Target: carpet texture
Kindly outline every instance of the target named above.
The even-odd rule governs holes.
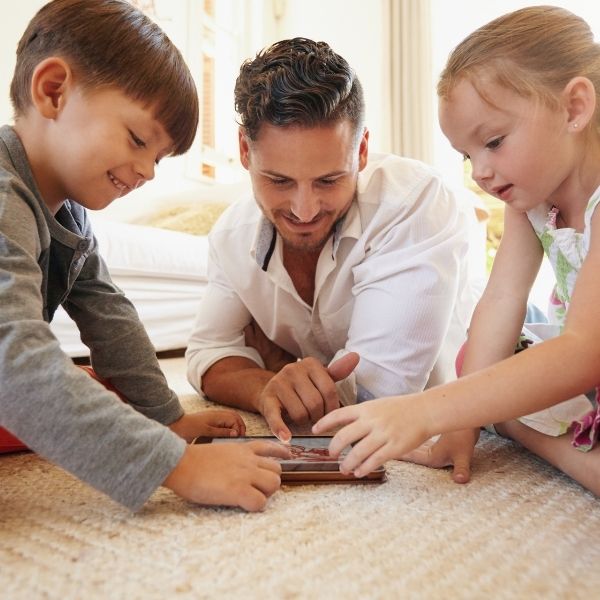
[[[140,512],[134,515],[58,468],[31,453],[0,457],[0,598],[9,600],[47,598],[56,599],[285,598],[597,598],[600,584],[600,500],[514,444],[484,433],[478,446],[472,483],[462,486],[451,483],[448,473],[394,461],[388,463],[388,482],[378,485],[286,486],[271,499],[265,511],[254,515],[235,509],[201,507],[181,500],[167,490],[158,490]],[[188,411],[205,406],[185,381],[182,358],[160,361]],[[268,433],[260,417],[244,414],[250,434]]]

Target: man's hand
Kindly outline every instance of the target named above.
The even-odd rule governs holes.
[[[402,456],[403,460],[430,467],[439,468],[453,466],[452,479],[458,483],[467,483],[470,479],[470,469],[474,448],[479,438],[479,429],[468,429],[442,434],[435,443],[429,440],[414,450]]]
[[[169,426],[172,431],[189,442],[198,437],[237,437],[245,435],[245,423],[239,414],[233,410],[210,409],[184,415]]]
[[[357,353],[351,352],[331,364],[328,369],[316,359],[311,357],[286,365],[267,383],[260,396],[258,408],[273,433],[282,441],[290,441],[291,433],[281,414],[285,411],[293,423],[314,423],[324,415],[339,407],[339,399],[335,382],[346,378],[355,368],[360,360]]]
[[[356,405],[343,407],[326,415],[313,426],[313,433],[321,434],[341,426],[345,426],[337,432],[330,443],[329,450],[331,456],[338,457],[344,448],[355,444],[339,466],[342,473],[353,473],[358,477],[362,477],[384,464],[388,459],[399,459],[431,437],[431,418],[421,398],[414,395],[405,395],[371,400]]]
[[[270,456],[285,459],[290,458],[289,449],[279,444],[262,441],[254,441],[249,443],[207,444],[188,445],[180,462],[164,481],[163,485],[185,499],[202,504],[213,505],[239,506],[248,511],[258,511],[264,508],[269,497],[280,488],[281,465]]]
[[[296,362],[296,357],[285,351],[266,336],[262,330],[254,320],[244,329],[246,346],[255,348],[261,356],[267,370],[277,373],[286,365],[290,363]]]

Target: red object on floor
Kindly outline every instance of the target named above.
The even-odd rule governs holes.
[[[29,450],[27,446],[5,429],[0,426],[0,454],[24,451]],[[123,396],[109,383],[107,381],[100,378],[91,367],[87,366],[77,365],[94,379],[99,382],[111,391],[117,394],[121,400],[125,400]]]
[[[28,450],[26,446],[15,437],[6,430],[0,427],[0,454]]]

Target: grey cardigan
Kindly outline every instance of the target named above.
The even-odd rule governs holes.
[[[41,198],[21,142],[12,127],[0,127],[0,424],[27,444],[30,448],[133,510],[139,508],[179,462],[186,443],[164,426],[184,414],[176,395],[169,389],[160,369],[152,346],[133,306],[112,282],[105,264],[100,255],[84,207],[67,200],[54,217]],[[63,306],[80,330],[82,340],[90,349],[92,366],[101,377],[109,380],[130,402],[124,403],[77,367],[62,351],[48,324],[59,304]]]

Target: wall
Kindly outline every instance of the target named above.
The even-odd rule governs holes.
[[[31,17],[46,2],[43,0],[21,0],[17,2],[11,2],[10,11],[5,10],[0,23],[0,55],[2,59],[0,63],[0,124],[12,123],[12,109],[9,99],[9,88],[15,63],[15,55],[17,44]]]
[[[389,151],[390,141],[386,126],[387,121],[386,98],[388,93],[386,73],[390,67],[384,45],[385,33],[386,0],[274,0],[275,10],[275,25],[270,42],[282,39],[299,36],[327,42],[334,50],[345,58],[355,70],[364,88],[366,108],[366,124],[370,131],[370,150],[375,151]]]

